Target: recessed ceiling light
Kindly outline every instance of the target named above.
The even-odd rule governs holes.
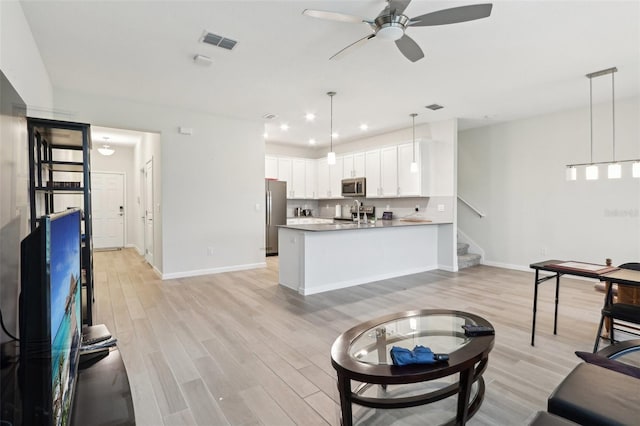
[[[266,131],[264,134],[263,132],[263,137],[264,139],[268,139],[268,134]]]
[[[335,133],[332,133],[332,137],[335,138],[339,138],[339,134],[337,132],[333,132]]]
[[[280,129],[284,131],[290,130],[289,129],[289,125],[285,123],[284,123],[280,125]]]
[[[310,138],[308,142],[310,145],[314,145],[316,144],[316,140],[312,138],[311,139]]]
[[[364,131],[368,130],[368,125],[364,123],[360,125],[360,130]]]
[[[311,113],[307,113],[305,116],[306,120],[309,121],[314,121],[316,117],[315,114]]]

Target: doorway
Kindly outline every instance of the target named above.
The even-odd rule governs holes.
[[[144,189],[144,240],[145,247],[144,254],[145,259],[149,264],[154,265],[153,259],[154,253],[154,213],[153,180],[153,157],[146,164],[144,170],[144,184],[142,185]]]
[[[91,174],[92,197],[92,209],[93,241],[95,249],[120,248],[124,248],[125,236],[125,177],[124,173],[111,172],[95,172]]]

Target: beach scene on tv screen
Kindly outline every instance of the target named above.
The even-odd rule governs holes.
[[[51,222],[50,249],[51,297],[51,319],[52,375],[52,398],[53,424],[60,425],[68,424],[72,399],[72,393],[75,377],[77,359],[76,354],[79,347],[81,334],[80,259],[80,242],[78,216],[73,213],[56,219]]]

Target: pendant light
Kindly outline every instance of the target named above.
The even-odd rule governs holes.
[[[413,143],[412,146],[413,150],[413,154],[412,161],[410,165],[410,172],[415,173],[419,172],[418,171],[418,165],[416,161],[415,152],[416,145],[415,134],[415,117],[419,114],[415,113],[409,114],[412,118]]]
[[[111,155],[116,151],[110,147],[111,146],[105,143],[108,142],[109,138],[110,137],[103,137],[105,144],[100,148],[98,148],[98,152],[102,155],[105,156],[109,156]]]
[[[336,162],[336,157],[335,153],[332,148],[333,134],[333,98],[336,94],[336,92],[331,91],[326,93],[330,98],[330,103],[331,107],[330,114],[330,150],[328,154],[327,159],[329,165],[334,165]]]
[[[614,74],[618,71],[616,67],[612,67],[607,69],[587,74],[586,77],[589,78],[590,96],[589,100],[590,104],[590,163],[584,164],[575,164],[567,165],[566,174],[566,179],[574,182],[577,178],[577,166],[586,166],[585,171],[585,178],[588,180],[598,180],[599,170],[598,166],[602,164],[607,164],[607,175],[609,179],[620,179],[622,176],[622,167],[621,163],[627,163],[632,162],[632,176],[635,178],[640,178],[640,159],[630,160],[616,160],[615,131],[615,79]],[[605,75],[611,75],[612,107],[612,161],[602,162],[593,162],[593,110],[592,87],[592,78],[603,76]]]

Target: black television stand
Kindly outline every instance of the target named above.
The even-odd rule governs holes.
[[[119,349],[115,347],[111,347],[107,356],[94,359],[84,363],[79,367],[72,412],[71,425],[84,426],[97,425],[135,425],[135,416],[128,376]]]

